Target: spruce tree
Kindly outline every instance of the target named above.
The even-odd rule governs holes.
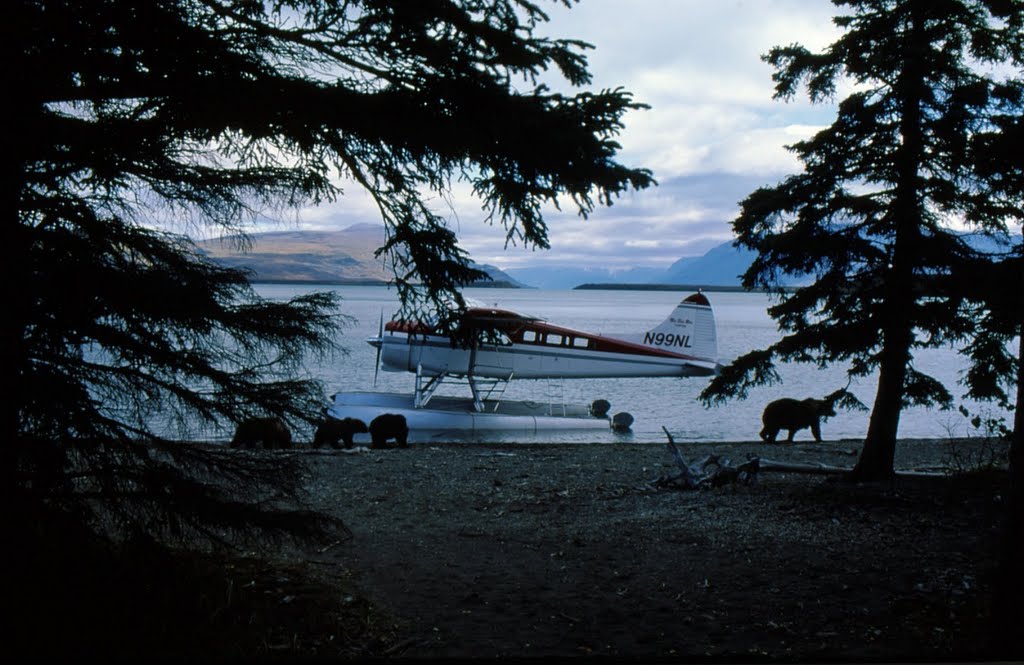
[[[962,272],[957,285],[976,309],[977,330],[971,342],[963,351],[971,360],[965,379],[971,397],[981,400],[993,400],[1014,413],[1008,454],[1009,486],[1003,496],[1004,512],[998,562],[998,582],[993,595],[991,645],[995,658],[1014,657],[1024,650],[1024,638],[1019,629],[1024,617],[1020,599],[1024,593],[1024,481],[1024,237],[1014,251],[995,262],[978,261]],[[1024,191],[1024,161],[1015,147],[1024,139],[1024,118],[1005,117],[996,122],[997,132],[979,132],[973,140],[982,145],[987,156],[986,171],[998,177],[998,193],[1005,193]]]
[[[406,311],[461,303],[459,287],[480,278],[434,200],[446,200],[456,182],[468,182],[482,203],[481,219],[503,225],[509,241],[546,248],[545,206],[569,203],[583,216],[628,189],[652,185],[651,173],[616,162],[622,116],[639,106],[624,89],[590,91],[584,43],[537,34],[547,17],[536,4],[511,0],[253,2],[248,0],[18,0],[5,6],[8,176],[4,335],[7,387],[3,481],[24,505],[66,506],[98,524],[217,542],[234,526],[290,524],[275,513],[277,490],[295,490],[299,472],[290,456],[266,461],[178,445],[154,422],[235,422],[252,415],[280,415],[296,427],[319,416],[324,391],[300,372],[306,353],[332,353],[342,316],[332,294],[314,294],[283,303],[258,299],[245,274],[212,265],[192,248],[187,231],[242,235],[259,219],[283,218],[297,207],[337,199],[349,188],[365,188],[377,202],[388,235],[379,255],[392,266]],[[576,93],[555,93],[539,80],[560,75]],[[290,515],[310,528],[319,523],[298,508]]]
[[[736,358],[701,394],[707,404],[746,394],[750,386],[778,381],[776,360],[847,365],[850,378],[878,373],[878,383],[863,450],[852,476],[858,479],[879,479],[891,476],[901,410],[908,404],[950,406],[954,398],[947,387],[914,367],[914,355],[919,349],[966,343],[975,331],[976,307],[956,286],[960,272],[980,258],[959,226],[1006,241],[1009,226],[1024,219],[1024,189],[1003,186],[1006,168],[992,169],[994,150],[1007,148],[997,139],[1009,119],[1020,118],[1024,101],[1020,69],[1024,61],[1024,6],[1019,2],[987,2],[980,0],[834,0],[848,12],[833,19],[845,33],[820,54],[796,45],[774,48],[763,58],[775,68],[776,98],[791,99],[804,85],[812,102],[832,99],[841,83],[851,83],[853,92],[839,102],[835,122],[809,139],[791,146],[805,169],[774,186],[761,188],[745,199],[733,226],[737,245],[759,252],[743,279],[745,288],[770,288],[779,298],[768,310],[785,334],[779,342]],[[786,294],[780,279],[811,276],[811,283]],[[854,396],[841,394],[851,404]]]

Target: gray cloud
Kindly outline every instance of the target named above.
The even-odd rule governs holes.
[[[552,21],[542,29],[550,36],[581,39],[596,45],[588,54],[595,89],[623,86],[652,108],[629,114],[620,142],[622,163],[652,169],[660,185],[622,197],[612,207],[597,209],[586,222],[569,210],[546,214],[552,248],[545,252],[505,246],[504,230],[483,224],[480,204],[463,191],[454,192],[450,202],[438,201],[438,211],[447,216],[474,260],[507,268],[539,264],[615,267],[644,266],[666,267],[681,256],[697,255],[732,237],[730,223],[746,195],[800,169],[786,147],[830,123],[835,110],[828,105],[817,107],[799,100],[786,103],[772,100],[771,70],[759,57],[773,46],[799,42],[812,49],[823,48],[840,34],[830,20],[836,8],[827,0],[629,0],[584,0],[568,10],[553,2],[548,8]],[[351,187],[339,202],[303,214],[304,227],[337,228],[377,217],[368,198]]]
[[[731,222],[739,211],[739,203],[758,187],[773,183],[772,179],[753,175],[710,173],[670,178],[655,188],[623,198],[610,208],[597,210],[587,221],[566,213],[547,216],[551,246],[551,250],[530,252],[517,248],[495,252],[493,243],[486,234],[460,233],[460,241],[478,261],[510,268],[528,265],[585,265],[598,264],[606,268],[624,268],[638,266],[666,268],[682,256],[696,256],[732,238]],[[468,224],[459,227],[468,231]]]

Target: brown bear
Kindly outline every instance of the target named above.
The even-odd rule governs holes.
[[[312,444],[316,448],[328,445],[336,449],[340,448],[339,440],[344,442],[344,448],[348,449],[353,447],[353,438],[356,433],[367,433],[369,430],[366,424],[361,420],[349,417],[338,419],[328,417],[317,427]]]
[[[291,448],[292,436],[287,424],[280,417],[266,417],[264,418],[252,418],[245,420],[238,424],[234,437],[229,445],[233,448],[253,448],[259,445],[266,449],[279,448]]]
[[[400,448],[407,448],[407,440],[409,431],[405,417],[400,414],[385,413],[374,418],[368,426],[372,441],[371,448],[383,448],[389,439],[394,439]]]
[[[619,412],[614,415],[611,420],[611,426],[614,431],[619,432],[628,432],[633,424],[634,420],[633,416],[627,412]]]
[[[816,441],[821,442],[820,419],[835,415],[831,401],[811,398],[800,400],[789,398],[782,398],[769,403],[764,410],[762,418],[764,426],[760,433],[760,437],[766,442],[775,443],[779,430],[788,430],[788,441],[793,442],[795,433],[801,429],[809,427]]]

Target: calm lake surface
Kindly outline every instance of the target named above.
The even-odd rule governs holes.
[[[535,439],[516,434],[515,441],[581,442],[608,441],[665,442],[664,426],[679,440],[721,441],[756,440],[761,427],[760,414],[767,403],[780,397],[819,397],[846,385],[845,368],[837,366],[822,370],[812,365],[781,365],[782,384],[753,389],[746,400],[735,400],[722,407],[705,408],[698,398],[709,378],[641,378],[631,379],[513,380],[502,399],[566,402],[588,404],[599,397],[610,401],[613,413],[625,410],[636,418],[630,434],[597,431],[544,433]],[[608,335],[645,331],[664,320],[687,292],[639,291],[496,289],[467,289],[465,296],[480,303],[538,316],[558,325]],[[375,349],[364,341],[377,333],[381,315],[386,322],[397,310],[398,302],[394,289],[375,286],[336,286],[260,284],[255,289],[264,297],[283,300],[309,291],[336,291],[342,298],[342,311],[356,321],[343,331],[340,341],[349,353],[323,361],[311,361],[305,371],[323,381],[329,392],[360,390],[411,392],[415,377],[410,373],[379,372],[375,382]],[[771,300],[765,294],[708,292],[718,326],[720,362],[724,364],[747,351],[769,345],[782,336],[766,312]],[[958,411],[916,408],[903,411],[900,427],[900,438],[941,438],[978,435]],[[938,349],[919,354],[915,366],[940,380],[958,397],[965,391],[956,382],[967,363],[952,349]],[[821,426],[825,440],[862,439],[867,430],[868,412],[841,411]],[[850,389],[869,407],[874,400],[875,377],[853,384]],[[1005,415],[993,405],[964,403],[974,413]],[[468,386],[443,386],[445,394],[468,394]],[[809,430],[801,430],[795,440],[812,440]],[[485,441],[502,441],[501,435],[486,434]]]

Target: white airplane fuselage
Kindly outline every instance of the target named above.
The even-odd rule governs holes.
[[[717,343],[714,317],[707,299],[698,293],[682,301],[664,322],[652,330],[632,338],[602,336],[552,325],[540,320],[504,310],[481,308],[468,310],[465,321],[481,333],[474,344],[464,347],[453,344],[448,336],[434,332],[422,324],[399,321],[388,322],[379,336],[367,341],[380,350],[380,367],[386,371],[405,371],[423,374],[505,379],[516,378],[585,378],[710,376],[717,371]]]

